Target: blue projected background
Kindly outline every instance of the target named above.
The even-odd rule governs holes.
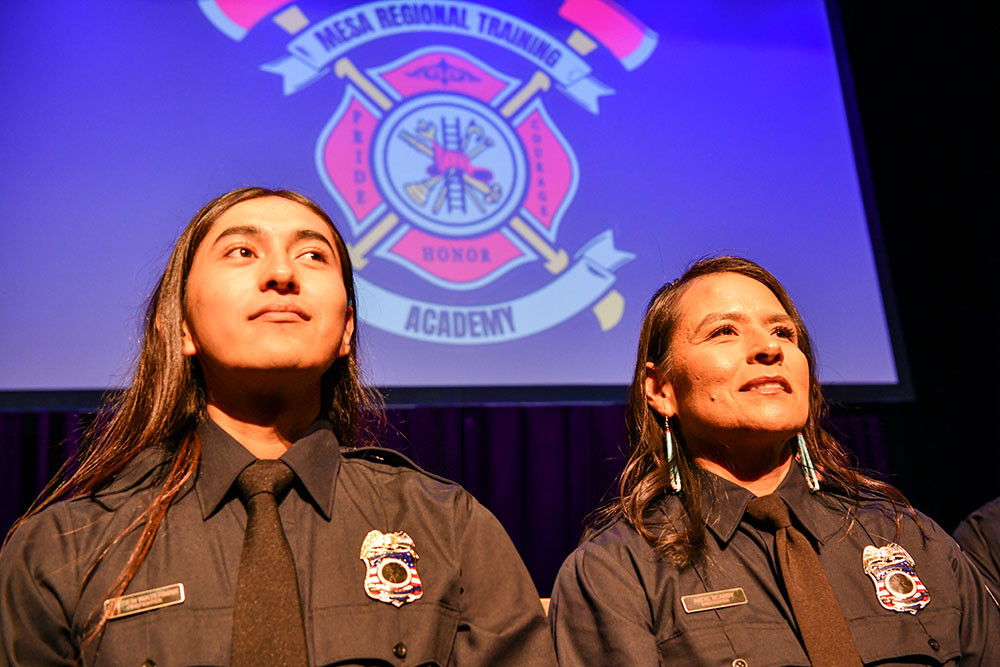
[[[253,185],[294,188],[317,200],[336,219],[356,261],[365,366],[371,381],[386,387],[623,385],[628,382],[642,313],[649,296],[695,258],[718,253],[745,254],[777,274],[799,305],[819,349],[819,376],[827,384],[894,385],[898,380],[824,1],[759,3],[628,2],[625,8],[601,0],[393,3],[108,0],[101,3],[3,3],[0,197],[0,390],[99,389],[122,384],[137,343],[141,307],[182,227],[205,201],[236,186]]]

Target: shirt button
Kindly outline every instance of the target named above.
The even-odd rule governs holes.
[[[929,646],[933,649],[933,650],[938,651],[940,650],[940,646],[939,642],[935,639],[931,637],[928,641]]]
[[[732,667],[748,667],[748,664],[746,660],[741,658],[737,658],[732,661]]]
[[[397,658],[402,659],[406,657],[407,653],[407,648],[403,642],[398,642],[392,649],[393,653]]]

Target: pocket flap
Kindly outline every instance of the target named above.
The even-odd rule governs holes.
[[[457,611],[438,604],[406,604],[399,608],[383,603],[332,607],[314,610],[314,643],[316,663],[322,665],[358,662],[362,663],[383,662],[388,664],[425,665],[447,665],[457,632],[459,616]]]
[[[907,612],[891,612],[881,615],[851,620],[849,625],[860,655],[865,663],[875,663],[904,656],[926,658],[919,664],[944,664],[961,657],[961,649],[959,645],[960,627],[960,615],[957,609],[949,607],[937,609],[930,606],[913,615]]]

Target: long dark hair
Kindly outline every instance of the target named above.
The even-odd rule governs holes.
[[[626,412],[630,457],[619,479],[619,497],[595,516],[598,524],[622,517],[662,556],[683,567],[697,561],[703,553],[705,537],[701,492],[703,472],[693,461],[684,444],[679,425],[672,424],[675,445],[675,460],[681,475],[683,516],[678,526],[676,516],[664,527],[651,527],[648,521],[650,507],[670,491],[669,469],[665,451],[664,418],[648,405],[645,389],[649,361],[659,382],[666,382],[671,376],[671,345],[675,329],[681,316],[680,299],[692,282],[700,277],[720,273],[742,274],[760,282],[774,294],[795,325],[799,348],[807,359],[809,368],[809,411],[803,434],[810,454],[826,485],[842,490],[856,507],[863,496],[879,497],[889,501],[894,509],[897,526],[903,513],[912,515],[912,508],[902,494],[892,486],[867,477],[853,467],[846,452],[823,426],[827,409],[815,371],[815,358],[807,329],[791,298],[778,280],[760,265],[741,257],[723,256],[698,261],[689,267],[680,278],[661,287],[650,300],[641,328],[635,370],[628,396]]]
[[[89,496],[107,487],[140,452],[152,447],[163,447],[168,458],[154,479],[157,489],[148,507],[104,549],[95,562],[89,566],[88,578],[108,552],[133,531],[142,530],[125,566],[108,593],[111,598],[122,594],[140,567],[172,502],[196,472],[202,447],[195,428],[206,416],[206,394],[198,359],[182,354],[182,323],[184,319],[186,283],[198,247],[217,220],[232,207],[244,201],[266,197],[280,197],[305,206],[329,224],[339,257],[348,305],[357,310],[352,267],[348,249],[330,217],[315,203],[297,192],[251,187],[230,191],[210,201],[193,217],[178,239],[164,271],[148,301],[144,323],[142,347],[138,355],[132,380],[125,390],[110,396],[83,438],[82,446],[51,480],[33,506],[8,532],[8,538],[21,523],[59,500]],[[381,397],[362,382],[357,361],[358,326],[352,335],[350,354],[337,359],[321,378],[321,406],[342,446],[354,446],[367,439],[381,416]],[[107,620],[106,612],[86,635],[84,647],[100,634]]]

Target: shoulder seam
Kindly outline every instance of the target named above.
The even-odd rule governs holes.
[[[417,473],[435,480],[443,484],[464,489],[461,485],[454,481],[425,470],[405,455],[395,450],[373,447],[352,449],[341,449],[343,463],[359,464],[369,469],[383,474],[396,475],[408,472]]]

